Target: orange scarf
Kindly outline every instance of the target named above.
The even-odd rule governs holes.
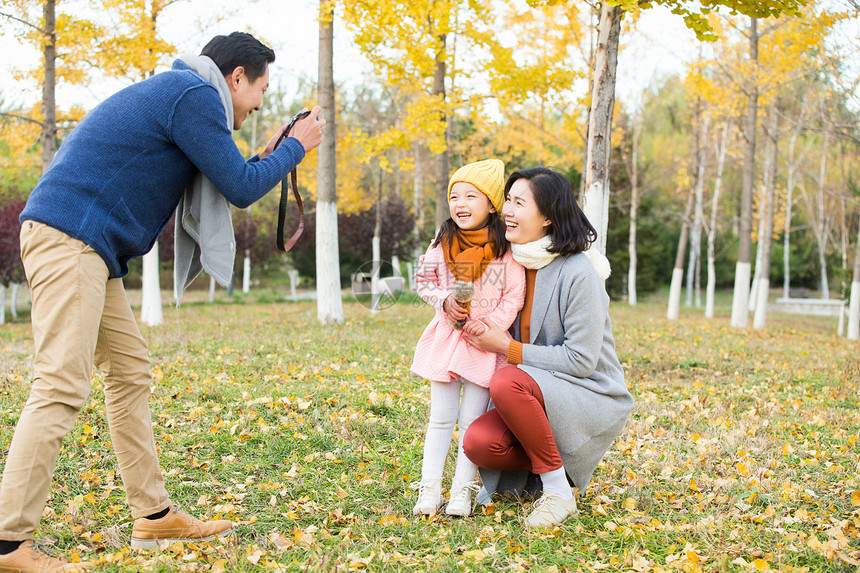
[[[443,249],[446,262],[456,280],[473,283],[479,279],[485,271],[489,264],[496,257],[496,248],[489,240],[489,228],[467,231],[457,230],[450,244],[443,244]],[[462,307],[468,310],[470,305],[459,303]]]

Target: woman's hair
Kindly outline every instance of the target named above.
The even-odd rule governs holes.
[[[497,212],[490,212],[487,226],[489,230],[488,235],[489,242],[495,246],[496,257],[501,257],[506,253],[509,247],[509,243],[505,237],[506,228],[503,220]],[[440,227],[439,231],[433,244],[434,248],[442,243],[451,244],[454,238],[459,236],[461,230],[456,224],[453,219],[449,217]]]
[[[242,66],[249,81],[254,82],[265,72],[267,65],[275,60],[275,55],[274,51],[249,34],[241,32],[234,32],[226,36],[220,34],[211,39],[202,50],[200,55],[211,58],[224,76],[228,76],[238,67]]]
[[[526,179],[532,192],[537,208],[551,223],[548,228],[548,235],[551,241],[548,251],[564,256],[575,254],[587,250],[597,237],[596,231],[576,202],[572,186],[564,175],[545,167],[535,167],[512,172],[504,186],[506,199],[514,182],[520,179]]]

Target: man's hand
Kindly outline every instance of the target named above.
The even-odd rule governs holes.
[[[315,148],[321,143],[322,137],[322,126],[326,123],[325,119],[319,117],[321,110],[320,106],[315,106],[307,117],[297,121],[293,126],[289,136],[297,139],[302,145],[306,153]],[[263,152],[259,154],[260,159],[264,158],[274,151],[275,145],[283,131],[286,130],[289,124],[284,124],[274,135],[270,140]]]

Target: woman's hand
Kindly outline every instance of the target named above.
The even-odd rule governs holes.
[[[468,315],[467,311],[458,304],[454,299],[452,295],[449,295],[443,302],[443,310],[451,322],[458,322],[466,319]]]
[[[468,320],[464,328],[465,336],[468,342],[478,349],[491,352],[503,354],[507,354],[510,339],[504,330],[499,327],[489,319],[482,319],[480,320]]]

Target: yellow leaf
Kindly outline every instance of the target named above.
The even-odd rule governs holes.
[[[738,472],[739,475],[746,477],[750,475],[750,473],[746,465],[740,462],[736,464],[736,468]]]
[[[485,555],[483,551],[479,549],[464,552],[464,557],[465,557],[479,561],[484,559]]]
[[[759,558],[754,560],[753,563],[758,571],[768,571],[770,568],[770,564],[764,560]]]
[[[638,501],[634,498],[627,498],[622,502],[622,506],[624,509],[633,510],[637,507]]]
[[[854,490],[851,495],[851,500],[852,506],[860,506],[860,490]]]
[[[688,488],[693,491],[701,491],[699,487],[695,478],[691,478],[690,482],[688,484]]]

